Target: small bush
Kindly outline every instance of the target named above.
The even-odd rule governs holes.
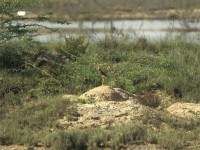
[[[121,125],[117,126],[113,132],[114,138],[114,143],[118,143],[119,145],[119,143],[128,144],[128,143],[135,144],[135,143],[139,144],[140,142],[144,142],[145,138],[147,133],[145,128],[142,124],[138,123],[134,124],[130,124],[123,126],[125,125]]]
[[[157,93],[149,92],[143,92],[142,94],[138,94],[137,96],[137,100],[143,105],[155,108],[159,106],[161,104],[161,100],[159,96],[157,95],[155,94]]]
[[[69,38],[65,38],[65,42],[64,43],[60,43],[55,46],[57,47],[54,47],[54,51],[56,51],[58,55],[61,55],[67,58],[72,61],[75,61],[77,58],[86,53],[86,50],[88,46],[88,44],[89,43],[85,42],[85,39],[81,37],[75,38],[71,37]]]

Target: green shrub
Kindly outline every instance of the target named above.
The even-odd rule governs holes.
[[[85,40],[84,38],[80,37],[76,38],[72,37],[68,38],[65,38],[65,42],[63,42],[56,44],[55,48],[54,46],[54,51],[56,51],[58,55],[61,55],[72,61],[74,61],[79,57],[84,54],[85,54],[86,50],[88,46],[88,44]]]
[[[116,127],[112,134],[115,136],[113,137],[112,137],[114,141],[114,143],[118,143],[119,144],[121,143],[126,144],[130,143],[133,144],[137,143],[137,144],[144,142],[145,138],[147,133],[145,127],[141,124],[138,122],[134,124],[129,123],[131,124],[127,124],[124,126],[125,125],[120,125]]]
[[[17,143],[29,143],[30,139],[33,139],[33,142],[37,141],[37,137],[35,133],[39,132],[40,131],[46,130],[46,128],[50,128],[56,124],[56,120],[64,115],[67,115],[70,111],[70,106],[74,106],[68,101],[64,101],[59,97],[55,98],[57,97],[52,98],[48,97],[47,98],[41,99],[37,101],[26,103],[23,105],[13,107],[12,109],[5,113],[5,117],[1,119],[0,124],[1,124],[0,129],[0,137],[8,137],[8,139],[12,139],[12,142]],[[39,140],[43,139],[42,138],[42,135]]]

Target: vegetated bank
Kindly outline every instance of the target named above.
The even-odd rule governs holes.
[[[94,87],[101,85],[101,79],[97,72],[97,68],[101,67],[107,71],[109,76],[106,81],[106,84],[112,87],[119,87],[133,93],[145,90],[159,89],[169,93],[175,88],[179,88],[183,93],[184,99],[188,101],[198,101],[199,94],[198,90],[199,86],[198,65],[199,61],[198,57],[200,52],[199,51],[199,43],[190,43],[178,40],[166,40],[151,42],[144,38],[140,38],[134,41],[123,39],[116,39],[112,37],[107,37],[96,42],[90,42],[82,37],[72,37],[64,39],[66,41],[43,43],[25,41],[14,41],[2,44],[1,45],[0,57],[1,73],[1,96],[5,97],[9,94],[27,94],[31,97],[37,98],[41,94],[53,95],[61,93],[80,94]]]
[[[70,130],[64,131],[57,126],[56,120],[64,114],[70,116],[71,112],[76,112],[76,103],[62,100],[60,96],[64,93],[75,94],[80,94],[94,87],[101,85],[101,79],[97,72],[97,67],[105,68],[109,77],[105,80],[105,84],[114,87],[118,87],[123,89],[132,93],[138,93],[144,91],[160,90],[170,95],[177,90],[181,92],[181,96],[178,97],[179,101],[195,102],[199,102],[199,90],[200,86],[199,65],[200,45],[195,43],[188,43],[184,41],[176,40],[164,40],[155,42],[151,42],[144,38],[140,38],[135,41],[107,37],[97,42],[91,43],[82,37],[69,37],[64,42],[46,43],[31,42],[26,40],[8,42],[0,45],[0,66],[1,70],[0,75],[0,104],[1,108],[0,113],[0,145],[15,144],[28,144],[30,148],[36,146],[40,143],[44,146],[56,149],[87,149],[95,147],[99,148],[103,147],[116,148],[123,146],[137,145],[149,143],[158,145],[162,148],[171,149],[181,149],[185,147],[186,141],[194,142],[200,138],[198,134],[200,130],[198,120],[178,119],[170,116],[162,111],[147,109],[144,116],[136,121],[124,126],[118,126],[108,130],[98,128],[78,130]]]

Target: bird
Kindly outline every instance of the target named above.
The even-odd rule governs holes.
[[[98,70],[98,74],[101,76],[102,80],[102,85],[104,85],[104,81],[106,77],[107,78],[108,77],[106,73],[99,67],[97,68]]]

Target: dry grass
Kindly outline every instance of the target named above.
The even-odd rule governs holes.
[[[155,94],[157,93],[151,92],[144,92],[142,93],[137,95],[137,100],[143,105],[155,108],[159,106],[161,104],[161,100],[159,96],[157,95]]]

